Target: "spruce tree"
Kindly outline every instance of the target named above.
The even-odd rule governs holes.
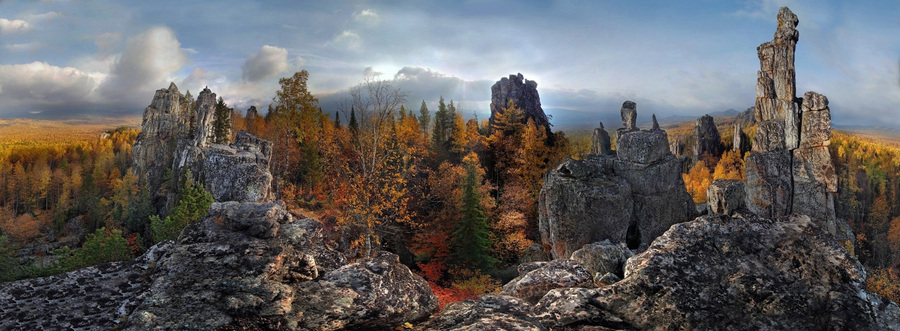
[[[418,121],[423,132],[427,139],[429,132],[429,128],[431,120],[431,116],[428,109],[425,101],[423,99],[419,112]]]
[[[480,206],[481,197],[478,191],[479,181],[478,175],[474,164],[466,164],[466,174],[463,185],[462,210],[463,218],[455,224],[452,237],[453,247],[453,260],[458,267],[465,268],[475,268],[485,271],[490,270],[497,261],[490,253],[492,243],[489,238],[489,227],[488,220]]]
[[[435,113],[434,126],[432,136],[432,142],[436,151],[440,151],[443,147],[448,138],[447,133],[449,127],[447,126],[449,115],[446,105],[442,96],[441,96],[438,109]]]
[[[230,115],[232,111],[224,102],[223,98],[219,96],[215,109],[213,125],[213,132],[212,143],[228,143],[230,139],[231,121]]]
[[[334,127],[339,129],[340,127],[341,129],[341,123],[340,121],[339,112],[336,111],[335,113],[334,122]]]

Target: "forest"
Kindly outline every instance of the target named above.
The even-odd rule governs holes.
[[[368,79],[350,90],[348,98],[335,113],[322,112],[316,97],[306,88],[309,75],[305,70],[279,80],[280,87],[264,115],[231,109],[220,97],[216,110],[228,115],[230,132],[244,130],[274,142],[270,165],[276,194],[295,213],[320,219],[344,251],[363,258],[380,249],[396,252],[403,262],[428,281],[442,305],[493,291],[517,274],[515,269],[527,248],[539,240],[537,235],[538,199],[544,173],[567,157],[583,157],[590,148],[589,134],[567,134],[537,125],[512,103],[491,121],[467,116],[459,104],[436,95],[436,109],[428,109],[435,100],[408,100],[405,92],[382,80]],[[147,185],[132,172],[132,147],[140,131],[134,127],[120,127],[97,137],[41,144],[0,144],[0,281],[51,275],[90,265],[133,258],[157,242],[176,238],[183,227],[202,218],[213,200],[201,185],[186,178],[166,178],[167,184],[178,192],[176,205],[168,215],[160,215],[152,206]],[[900,148],[836,131],[829,146],[839,177],[838,217],[848,220],[857,236],[856,242],[844,245],[869,269],[868,287],[897,302],[900,293]],[[743,154],[731,150],[732,124],[727,119],[719,124],[726,153],[690,162],[683,175],[685,186],[696,202],[706,201],[706,188],[714,179],[743,179]],[[688,124],[667,127],[671,137],[690,130]],[[194,100],[188,90],[184,100]],[[743,131],[753,134],[753,126]]]

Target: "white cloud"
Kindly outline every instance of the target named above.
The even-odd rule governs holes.
[[[98,81],[93,74],[75,68],[54,66],[44,62],[34,62],[26,64],[6,65],[0,65],[0,86],[4,86],[1,93],[3,101],[0,105],[7,106],[24,104],[29,105],[62,105],[90,101],[93,92],[98,85]]]
[[[344,30],[341,34],[335,36],[329,44],[335,45],[351,50],[358,50],[361,45],[361,40],[360,36],[356,33],[350,30]]]
[[[353,13],[354,20],[370,24],[377,22],[379,16],[374,10],[370,9],[365,9],[358,12]]]
[[[166,86],[172,75],[181,69],[188,59],[174,33],[170,28],[163,26],[157,26],[149,29],[143,33],[128,39],[124,50],[115,63],[111,66],[110,75],[101,88],[106,96],[113,97],[123,94],[149,93],[157,88]]]
[[[46,13],[40,14],[29,15],[25,17],[26,20],[33,23],[33,22],[40,21],[47,21],[58,18],[63,16],[63,14],[53,11],[51,11]]]
[[[288,53],[286,49],[268,45],[264,45],[258,52],[247,59],[241,67],[242,71],[242,80],[246,82],[256,82],[273,77],[285,71],[289,68],[287,57]]]
[[[27,31],[31,30],[31,25],[27,22],[23,20],[19,20],[15,19],[11,20],[4,18],[0,18],[0,34],[8,34]]]

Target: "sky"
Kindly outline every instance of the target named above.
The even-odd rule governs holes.
[[[407,93],[407,108],[418,109],[423,99],[433,112],[440,97],[456,102],[465,115],[489,116],[490,87],[502,77],[519,73],[537,82],[543,107],[558,128],[595,126],[597,120],[617,120],[623,100],[637,101],[639,123],[651,117],[698,116],[730,109],[744,110],[754,104],[757,61],[756,46],[773,38],[778,8],[787,5],[799,18],[796,69],[798,94],[812,89],[829,97],[834,124],[877,126],[900,129],[900,1],[561,1],[22,1],[0,0],[0,118],[76,119],[97,116],[140,116],[157,89],[168,87],[171,81],[194,94],[207,86],[233,107],[242,111],[252,105],[265,110],[279,86],[277,80],[304,69],[309,72],[309,88],[326,112],[334,112],[348,89],[368,78],[386,80]]]

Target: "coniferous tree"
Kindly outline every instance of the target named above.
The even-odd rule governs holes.
[[[488,270],[498,261],[490,255],[492,243],[489,238],[489,227],[488,220],[481,206],[481,197],[478,190],[479,178],[475,164],[466,164],[466,175],[463,183],[462,210],[462,219],[455,224],[452,239],[454,251],[453,258],[456,265],[462,267],[473,267],[483,271]]]
[[[339,112],[336,111],[335,113],[334,122],[334,127],[339,129],[340,127],[341,129],[341,123],[340,121]]]
[[[418,122],[424,135],[428,137],[431,119],[431,116],[426,103],[423,99],[419,112]]]
[[[233,110],[226,105],[222,97],[219,97],[215,108],[213,127],[214,132],[212,137],[213,143],[227,143],[230,138],[231,122],[231,113]]]

